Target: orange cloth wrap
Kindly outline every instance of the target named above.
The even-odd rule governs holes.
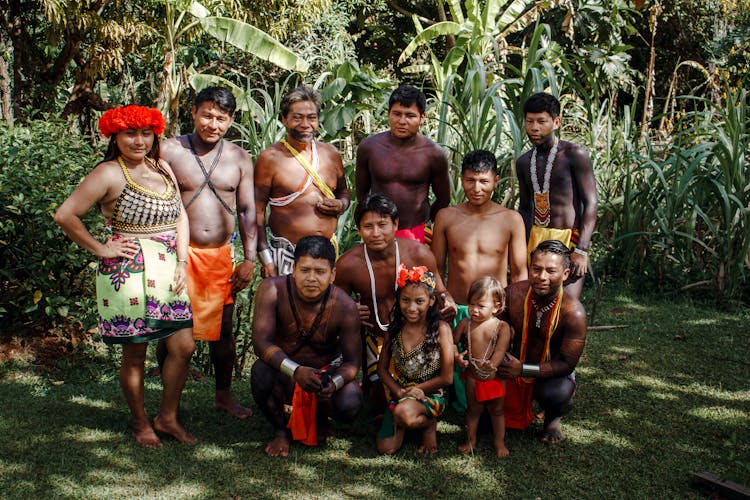
[[[504,404],[504,411],[506,427],[512,429],[525,429],[533,420],[532,401],[534,384],[525,382],[520,378],[506,379],[506,392]]]
[[[316,394],[304,391],[298,384],[295,384],[292,402],[292,411],[287,426],[291,431],[292,439],[308,446],[318,446],[316,424],[317,400]]]
[[[487,381],[479,380],[475,380],[475,398],[477,402],[483,402],[501,398],[505,395],[505,390],[502,383],[498,378],[486,380]]]
[[[212,341],[219,340],[224,306],[233,303],[232,290],[232,285],[229,281],[233,272],[233,261],[231,244],[215,248],[201,248],[189,247],[189,255],[187,265],[187,278],[188,292],[193,308],[193,333],[194,339]]]

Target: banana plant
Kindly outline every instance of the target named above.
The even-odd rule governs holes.
[[[195,0],[164,0],[165,12],[165,38],[164,61],[162,69],[162,81],[156,103],[167,118],[170,135],[178,135],[178,110],[180,93],[187,79],[187,68],[178,61],[178,52],[182,40],[197,31],[207,34],[222,42],[231,45],[287,70],[305,72],[309,66],[307,62],[287,48],[280,42],[263,31],[247,23],[227,17],[212,16],[210,10]]]
[[[490,0],[483,2],[472,0],[452,0],[448,2],[452,20],[439,22],[424,28],[418,17],[413,15],[413,20],[417,33],[400,55],[399,64],[405,63],[417,49],[425,46],[431,63],[406,66],[402,71],[417,73],[423,72],[430,74],[438,91],[444,87],[447,79],[451,75],[456,74],[466,59],[476,56],[498,60],[504,59],[503,51],[507,50],[506,37],[523,29],[536,20],[541,13],[564,3],[567,0],[552,0],[545,2],[536,2],[528,0]],[[451,36],[455,38],[455,43],[449,49],[444,59],[440,60],[431,48],[431,43],[438,38]]]

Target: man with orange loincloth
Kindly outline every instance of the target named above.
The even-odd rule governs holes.
[[[514,338],[511,351],[498,368],[499,376],[506,379],[505,419],[507,428],[525,429],[533,421],[532,399],[538,400],[544,413],[544,425],[540,437],[542,442],[558,442],[562,440],[561,417],[572,409],[572,398],[576,389],[574,371],[585,345],[587,326],[586,313],[581,303],[567,289],[563,289],[563,282],[569,277],[570,252],[564,244],[556,240],[548,240],[541,243],[532,251],[529,280],[511,284],[506,290],[506,307],[500,317],[512,326]]]
[[[179,184],[190,225],[190,243],[187,267],[188,291],[193,307],[194,339],[208,341],[210,358],[214,367],[216,381],[214,406],[242,419],[253,413],[235,402],[230,390],[236,354],[232,326],[235,294],[247,287],[252,278],[256,256],[256,234],[252,160],[246,151],[223,138],[233,121],[236,104],[230,89],[220,87],[206,87],[197,94],[192,109],[195,132],[165,141],[162,145],[161,155],[172,167]],[[245,258],[235,265],[232,242],[235,225],[235,214],[239,222],[239,232]],[[165,345],[161,344],[157,352],[160,360],[165,353]]]
[[[253,324],[253,346],[258,359],[252,367],[251,385],[254,398],[261,411],[274,428],[275,436],[264,449],[269,456],[287,456],[292,439],[311,446],[317,445],[327,434],[328,416],[347,421],[354,419],[362,404],[362,393],[355,378],[360,367],[361,345],[359,316],[356,303],[341,289],[333,285],[335,254],[333,246],[327,238],[320,236],[310,236],[301,238],[295,248],[293,269],[290,275],[266,278],[261,284],[256,294]],[[288,423],[285,414],[285,405],[293,406]]]
[[[406,238],[429,244],[431,233],[430,220],[434,221],[438,211],[450,204],[450,181],[448,173],[448,161],[441,147],[418,131],[425,119],[426,97],[419,89],[408,85],[401,85],[390,95],[388,115],[390,130],[376,134],[362,141],[357,150],[356,171],[356,188],[357,200],[364,200],[368,193],[384,193],[396,203],[400,217],[400,224],[396,237]],[[430,186],[436,200],[430,206],[429,199]]]
[[[519,212],[523,218],[526,229],[529,254],[541,241],[552,239],[560,240],[573,251],[571,255],[571,273],[564,286],[576,298],[580,298],[588,265],[588,250],[596,223],[597,209],[596,183],[591,162],[588,153],[576,144],[558,139],[554,133],[560,126],[560,102],[552,95],[545,93],[531,95],[524,105],[525,130],[534,148],[519,157],[516,164],[516,171],[519,183]]]
[[[337,226],[337,218],[348,209],[350,199],[340,154],[333,146],[316,140],[321,104],[320,95],[303,85],[288,92],[283,98],[281,104],[281,120],[286,130],[285,138],[260,153],[256,163],[255,176],[256,223],[258,230],[258,253],[263,277],[290,274],[293,264],[294,246],[303,236],[320,235],[332,240]],[[266,222],[266,206],[270,206],[270,213]]]

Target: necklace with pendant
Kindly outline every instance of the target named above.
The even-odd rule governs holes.
[[[538,309],[536,300],[532,299],[532,304],[534,308],[536,313],[536,317],[535,324],[536,328],[540,328],[542,319],[545,313],[551,310],[556,305],[560,295],[556,295],[554,299],[548,304]]]
[[[545,227],[549,225],[551,217],[549,194],[550,181],[552,169],[557,154],[559,139],[555,137],[547,158],[543,182],[541,189],[538,181],[537,170],[537,148],[533,149],[530,162],[530,171],[532,184],[534,192],[534,219],[535,225]]]

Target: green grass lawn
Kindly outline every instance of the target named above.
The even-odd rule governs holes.
[[[128,414],[117,381],[116,360],[109,357],[65,363],[60,372],[49,376],[17,363],[0,367],[0,498],[96,497],[235,498],[447,497],[494,498],[686,498],[702,496],[689,485],[692,472],[709,472],[750,485],[750,406],[748,310],[730,313],[717,312],[714,308],[617,293],[621,286],[611,284],[599,306],[597,323],[628,325],[623,329],[591,332],[577,374],[579,385],[575,410],[563,421],[567,438],[560,446],[542,446],[535,438],[538,422],[525,432],[508,432],[509,459],[494,458],[489,434],[481,434],[478,453],[464,458],[455,452],[463,437],[461,416],[449,412],[439,425],[439,452],[431,458],[419,455],[413,438],[396,457],[380,457],[374,449],[375,426],[365,411],[354,424],[334,427],[338,435],[322,450],[293,445],[289,458],[266,458],[263,448],[271,429],[258,415],[240,422],[212,409],[213,381],[189,381],[183,397],[182,417],[186,427],[201,439],[194,447],[168,441],[158,450],[144,450],[135,445],[128,435]],[[160,381],[147,378],[147,407],[152,415],[158,404]],[[247,380],[237,381],[234,390],[246,404],[252,401]]]

